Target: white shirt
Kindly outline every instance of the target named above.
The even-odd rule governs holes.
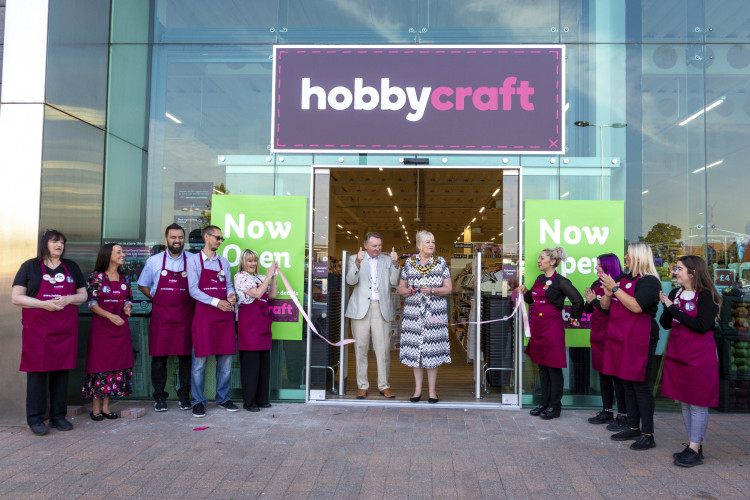
[[[379,296],[377,288],[378,282],[378,257],[368,257],[368,262],[370,270],[370,278],[372,283],[370,300],[375,301],[379,301]]]

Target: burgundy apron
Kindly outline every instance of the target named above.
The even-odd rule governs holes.
[[[192,354],[192,344],[191,327],[195,306],[195,300],[190,296],[187,275],[187,257],[183,252],[183,271],[172,271],[166,270],[166,260],[167,252],[165,251],[159,280],[152,301],[152,312],[149,330],[149,355],[154,356],[187,355]]]
[[[718,407],[719,389],[719,379],[717,349],[712,330],[702,334],[696,333],[678,322],[677,318],[673,318],[665,355],[663,373],[662,396],[702,407]],[[675,297],[674,303],[679,310],[692,317],[697,317],[697,292],[691,300],[681,298],[682,290]]]
[[[78,329],[78,317],[77,306],[71,304],[59,311],[49,311],[37,308],[22,308],[22,354],[19,370],[27,372],[41,372],[72,369],[76,367],[77,361]],[[43,301],[51,300],[60,296],[75,295],[75,285],[74,280],[64,263],[60,262],[65,272],[50,276],[47,272],[42,262],[40,261],[43,277],[36,298]]]
[[[652,317],[647,312],[637,313],[631,312],[614,296],[612,297],[606,336],[602,373],[615,376],[627,381],[644,381],[648,357]],[[622,277],[618,288],[634,298],[637,282],[642,276],[638,276],[633,281]]]
[[[565,349],[565,329],[561,310],[551,304],[545,295],[546,290],[556,274],[542,281],[536,281],[531,290],[533,301],[530,311],[530,324],[531,336],[525,351],[529,355],[532,362],[549,367],[560,368],[568,367]]]
[[[123,309],[128,292],[126,281],[122,275],[119,281],[111,283],[106,274],[102,272],[102,280],[97,300],[98,306],[105,311],[119,316],[125,323],[118,327],[107,318],[93,314],[89,335],[86,358],[86,373],[95,373],[108,372],[131,368],[134,366],[134,356],[128,318]]]
[[[608,324],[609,319],[609,315],[601,311],[595,306],[591,317],[590,330],[590,337],[592,368],[601,374],[603,365],[605,344]],[[598,281],[591,289],[600,300],[605,294],[603,288]]]
[[[272,320],[271,309],[268,303],[268,293],[266,291],[261,298],[256,299],[252,302],[248,304],[242,304],[239,306],[238,319],[238,349],[246,351],[257,351],[270,350],[272,343]]]
[[[195,357],[203,357],[211,355],[217,355],[236,354],[236,343],[234,321],[234,315],[232,311],[223,311],[211,305],[196,301],[194,314],[192,322],[192,340]],[[208,270],[204,268],[203,255],[197,255],[201,263],[201,273],[199,283],[199,289],[214,299],[227,300],[226,277],[220,260],[218,260],[221,271]]]

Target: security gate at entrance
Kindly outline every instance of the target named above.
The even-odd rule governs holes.
[[[521,403],[521,351],[523,342],[514,318],[481,325],[476,323],[508,316],[513,310],[510,295],[521,274],[521,234],[522,215],[520,209],[521,178],[519,168],[391,168],[314,166],[312,171],[311,196],[313,203],[310,240],[307,307],[313,324],[322,335],[332,342],[351,337],[350,324],[345,312],[350,291],[344,278],[350,255],[355,255],[363,247],[365,234],[374,230],[382,235],[383,253],[397,252],[400,264],[416,252],[415,237],[418,230],[423,229],[435,234],[436,254],[444,258],[449,265],[453,289],[448,299],[448,314],[451,363],[439,367],[437,387],[441,406],[462,407],[489,405],[496,408],[519,408]],[[395,319],[389,325],[388,352],[390,359],[389,383],[396,397],[388,400],[379,394],[376,356],[371,349],[367,357],[369,388],[367,399],[357,399],[356,358],[353,345],[332,346],[308,331],[307,381],[307,401],[320,403],[412,405],[408,398],[414,393],[414,370],[399,363],[400,330],[403,312],[403,300],[392,287],[391,299],[396,310]]]

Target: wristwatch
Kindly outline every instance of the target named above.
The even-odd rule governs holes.
[[[433,295],[434,295],[434,288],[431,288],[431,290],[430,294]]]
[[[619,286],[617,285],[615,285],[612,289],[612,293],[614,294],[619,290]]]

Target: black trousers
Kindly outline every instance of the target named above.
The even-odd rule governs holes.
[[[651,374],[653,367],[656,347],[656,343],[649,345],[648,359],[646,369],[645,378],[643,382],[622,380],[625,395],[628,425],[632,428],[640,428],[641,432],[647,434],[652,434],[654,430],[653,418],[655,405],[651,383]]]
[[[541,395],[542,399],[541,404],[546,408],[551,407],[555,409],[561,409],[561,401],[563,393],[564,378],[563,377],[562,368],[554,368],[539,364],[539,373],[541,389]]]
[[[58,420],[66,417],[67,411],[67,391],[69,370],[60,370],[45,372],[27,372],[27,383],[26,406],[27,423],[30,425],[44,422],[47,411],[47,397],[49,393],[50,408],[49,413],[50,420]],[[49,386],[46,385],[49,377]]]
[[[608,410],[613,409],[613,404],[616,397],[617,411],[620,414],[627,414],[623,382],[618,378],[613,376],[600,373],[599,376],[602,400],[603,404],[603,409]]]
[[[261,405],[270,403],[270,350],[256,351],[249,351],[239,350],[241,385],[242,383],[243,406],[248,407],[254,404]]]
[[[151,379],[154,390],[153,394],[154,400],[165,399],[169,396],[165,390],[167,375],[167,363],[169,356],[152,356],[151,365]],[[178,356],[178,366],[179,388],[177,388],[177,394],[180,401],[189,401],[190,398],[192,355],[182,355]]]

